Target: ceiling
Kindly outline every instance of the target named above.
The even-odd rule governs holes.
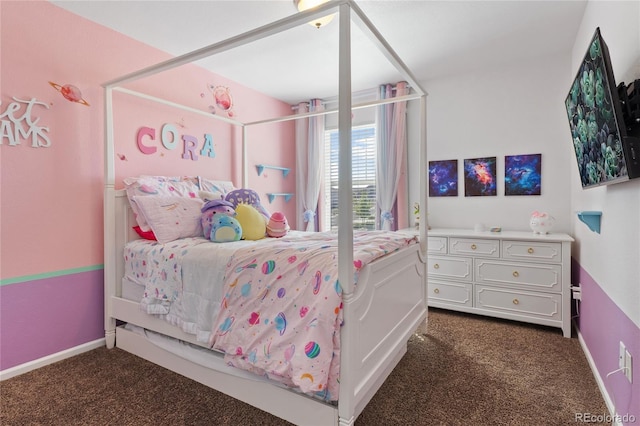
[[[585,8],[586,0],[552,1],[462,1],[400,0],[392,1],[362,0],[356,2],[379,31],[420,82],[443,76],[508,65],[519,61],[571,51]],[[50,0],[56,5],[175,56],[185,54],[297,13],[293,0],[225,1],[155,0],[135,1],[86,1]],[[337,73],[338,19],[319,29],[304,25],[198,62],[217,74],[264,93],[292,104],[312,98],[325,98],[337,95]],[[395,82],[402,77],[357,28],[352,33],[353,91],[371,89],[384,82]]]

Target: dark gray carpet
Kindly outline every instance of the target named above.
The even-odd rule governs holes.
[[[565,340],[560,330],[434,309],[430,309],[428,326],[418,331],[410,340],[407,354],[357,420],[356,426],[380,425],[576,425],[576,413],[604,414],[608,411],[576,337]],[[118,349],[100,348],[5,381],[0,383],[0,425],[287,425],[284,421]]]

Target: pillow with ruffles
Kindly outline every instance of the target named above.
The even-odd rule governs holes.
[[[135,197],[153,196],[170,196],[188,198],[198,198],[197,177],[176,177],[154,176],[144,176],[124,178],[124,183],[127,196],[139,227],[143,231],[148,231],[151,229],[143,216],[140,214],[138,205],[134,200]]]
[[[158,242],[164,244],[181,238],[194,237],[202,237],[203,233],[201,222],[201,209],[203,206],[203,201],[199,198],[189,198],[173,196],[157,195],[150,196],[134,196],[134,202],[138,205],[141,216],[145,219],[156,238]]]

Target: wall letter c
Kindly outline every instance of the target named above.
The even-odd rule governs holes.
[[[139,129],[137,136],[137,145],[139,149],[142,153],[147,155],[155,153],[157,151],[157,147],[153,147],[144,145],[142,139],[145,136],[149,136],[151,140],[155,140],[155,129],[147,127],[143,127]]]

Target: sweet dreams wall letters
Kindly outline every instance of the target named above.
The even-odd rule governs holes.
[[[49,109],[49,105],[34,98],[28,100],[24,100],[13,97],[14,102],[9,103],[4,111],[0,113],[0,145],[4,144],[6,138],[8,142],[9,146],[17,146],[23,141],[31,139],[31,147],[37,148],[42,147],[51,147],[51,142],[48,135],[49,127],[39,126],[40,117],[33,117],[35,107],[44,107]]]

